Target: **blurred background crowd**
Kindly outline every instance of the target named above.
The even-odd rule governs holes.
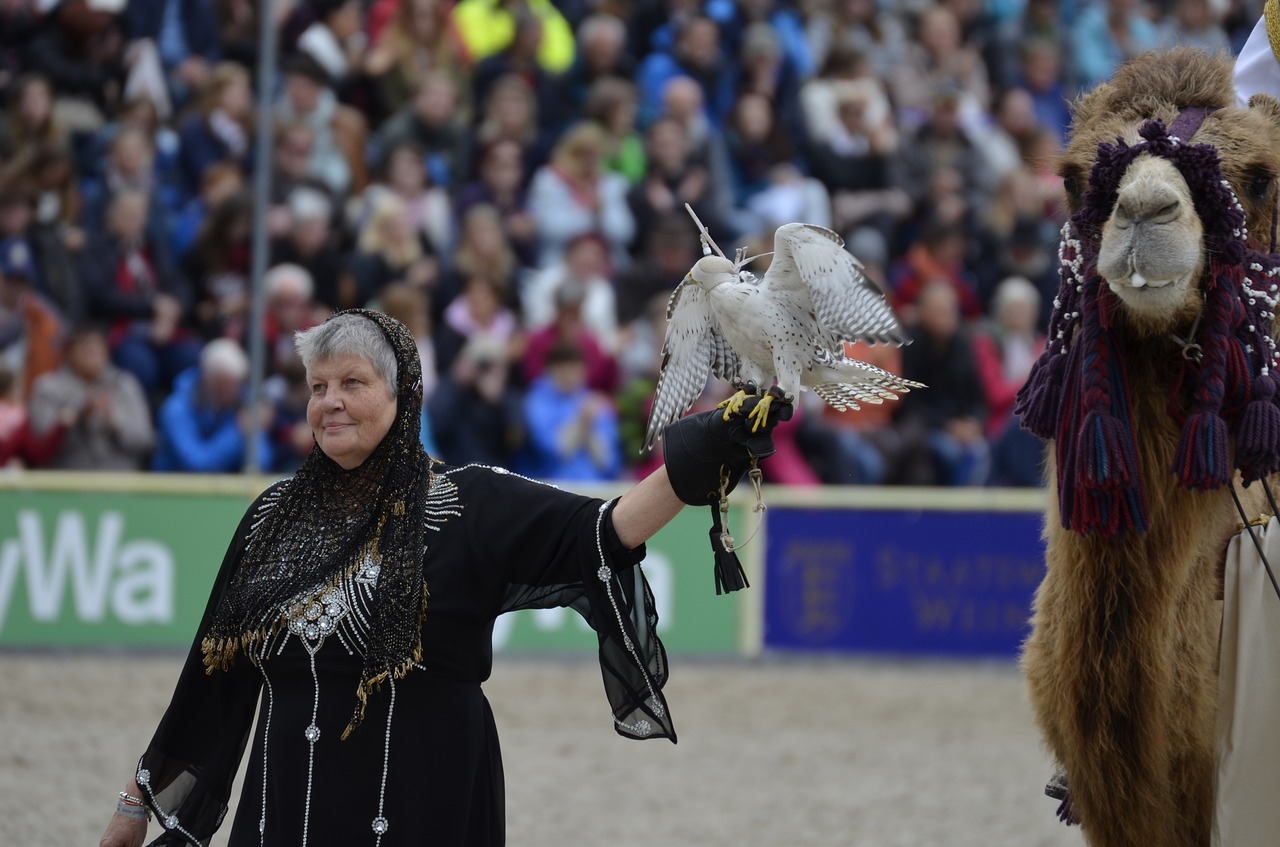
[[[688,202],[724,248],[768,252],[776,225],[799,220],[835,228],[896,308],[915,343],[902,349],[856,345],[850,354],[930,386],[894,403],[839,415],[806,395],[765,469],[767,481],[788,484],[1039,485],[1041,446],[1012,419],[1013,398],[1041,350],[1057,279],[1057,236],[1065,215],[1056,161],[1065,139],[1071,99],[1138,52],[1179,43],[1234,54],[1262,12],[1258,0],[283,0],[0,0],[0,466],[237,473],[252,435],[264,470],[290,472],[313,446],[304,413],[309,391],[290,336],[338,309],[369,305],[402,319],[417,336],[425,373],[424,445],[448,463],[491,462],[548,480],[611,480],[642,474],[659,460],[638,451],[660,360],[667,297],[701,253]],[[252,215],[259,17],[269,7],[279,22],[279,68],[272,81],[270,209],[262,221]],[[263,392],[248,399],[252,237],[256,225],[269,233]],[[713,383],[704,395],[709,406],[732,390]]]

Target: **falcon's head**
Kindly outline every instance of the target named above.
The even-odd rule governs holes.
[[[709,292],[718,285],[733,282],[737,279],[737,269],[732,262],[725,258],[718,256],[705,256],[698,260],[686,278],[686,282],[691,281],[697,284],[705,291]]]

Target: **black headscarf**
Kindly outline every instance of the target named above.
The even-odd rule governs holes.
[[[378,560],[379,572],[373,601],[374,621],[358,688],[356,710],[343,738],[361,723],[368,695],[390,677],[403,678],[422,657],[421,630],[429,595],[423,576],[424,506],[431,475],[430,462],[419,439],[423,376],[415,339],[401,323],[381,313],[356,308],[333,316],[357,315],[378,325],[394,352],[397,368],[397,415],[383,440],[360,466],[346,471],[316,446],[253,533],[202,645],[207,672],[229,668],[239,651],[251,656],[251,648],[287,626],[290,608],[300,595],[326,591],[360,568],[367,558]]]

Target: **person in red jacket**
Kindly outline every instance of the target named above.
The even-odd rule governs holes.
[[[70,421],[62,417],[48,430],[38,435],[32,430],[25,404],[15,398],[15,373],[0,366],[0,467],[41,467],[51,460],[59,447]]]

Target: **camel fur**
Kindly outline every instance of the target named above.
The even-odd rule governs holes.
[[[1088,842],[1096,847],[1208,847],[1212,819],[1220,579],[1226,544],[1241,522],[1228,489],[1194,490],[1178,487],[1171,473],[1185,396],[1179,402],[1173,385],[1182,349],[1170,333],[1187,338],[1203,303],[1201,289],[1208,262],[1185,182],[1168,161],[1138,159],[1128,168],[1103,233],[1098,266],[1119,303],[1112,330],[1127,364],[1134,436],[1148,508],[1148,529],[1110,537],[1065,530],[1059,513],[1054,449],[1049,444],[1046,575],[1035,597],[1032,631],[1021,657],[1033,710],[1047,746],[1068,774],[1072,805]],[[1139,142],[1138,127],[1153,117],[1170,126],[1183,106],[1214,107],[1192,140],[1218,147],[1223,172],[1245,209],[1251,247],[1269,252],[1280,167],[1280,102],[1262,94],[1246,108],[1235,107],[1230,61],[1187,48],[1140,56],[1074,104],[1072,134],[1061,168],[1071,204],[1078,209],[1100,142]],[[1249,515],[1267,512],[1259,484],[1241,490]]]

